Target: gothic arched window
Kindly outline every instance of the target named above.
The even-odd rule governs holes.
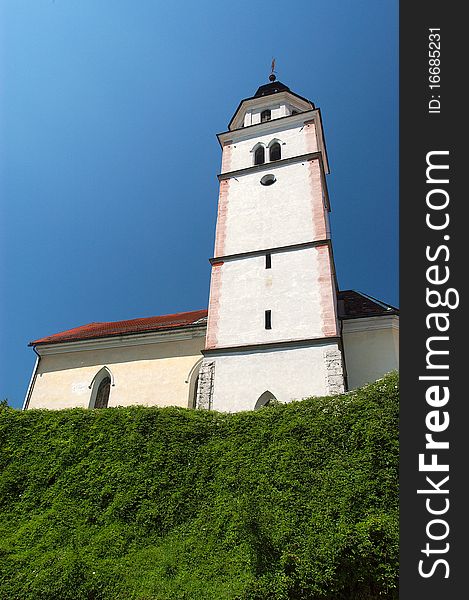
[[[269,155],[270,159],[270,161],[276,161],[281,159],[281,148],[279,143],[275,141],[270,147]]]
[[[188,374],[185,383],[189,384],[188,393],[188,408],[197,408],[197,400],[199,384],[199,373],[202,362],[202,357],[192,366]]]
[[[110,377],[105,377],[100,383],[98,387],[96,396],[94,404],[94,408],[107,408],[108,406],[109,397],[110,393],[111,381]]]
[[[271,111],[269,110],[265,110],[261,112],[261,123],[270,121],[271,119]]]
[[[269,391],[267,390],[260,396],[255,405],[254,410],[257,410],[272,403],[275,403],[277,400],[273,394]]]
[[[254,160],[254,164],[257,165],[264,164],[265,160],[265,150],[263,146],[259,146],[255,151]]]

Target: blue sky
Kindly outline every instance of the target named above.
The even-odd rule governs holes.
[[[267,81],[272,57],[276,56],[278,79],[321,108],[331,169],[328,183],[332,208],[331,220],[335,258],[340,289],[357,289],[396,305],[398,301],[398,0],[320,0],[288,4],[277,0],[172,2],[143,0],[4,0],[0,5],[0,368],[0,399],[7,398],[12,406],[21,406],[35,360],[28,341],[93,321],[111,321],[207,307],[210,271],[208,259],[213,253],[220,153],[215,134],[224,131],[240,100],[251,95]]]

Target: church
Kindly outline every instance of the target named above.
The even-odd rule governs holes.
[[[30,342],[37,358],[22,409],[101,408],[134,405],[176,406],[229,412],[258,409],[274,401],[287,402],[305,397],[331,395],[354,389],[398,367],[398,309],[358,291],[338,289],[329,223],[330,203],[326,180],[329,170],[320,110],[310,101],[292,91],[272,74],[269,83],[260,86],[254,95],[241,101],[225,132],[217,134],[222,153],[218,207],[208,309],[115,322],[94,322]]]

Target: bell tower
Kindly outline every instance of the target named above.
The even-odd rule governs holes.
[[[293,92],[271,74],[270,83],[260,86],[254,96],[241,101],[225,132],[217,135],[222,151],[222,160],[214,256],[210,260],[212,267],[207,331],[204,357],[199,374],[198,407],[224,411],[252,410],[274,399],[285,402],[313,395],[328,395],[345,391],[341,336],[337,313],[337,290],[328,216],[330,209],[326,180],[329,171],[320,112],[312,102]]]

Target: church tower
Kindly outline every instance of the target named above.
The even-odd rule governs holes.
[[[197,403],[198,407],[224,411],[253,410],[275,399],[285,402],[313,395],[327,395],[343,392],[345,387],[341,335],[337,311],[337,290],[328,216],[330,208],[325,177],[329,172],[320,113],[313,103],[293,92],[271,74],[270,83],[260,86],[254,96],[241,101],[225,132],[218,135],[222,151],[222,161],[214,256],[210,260],[212,266],[208,320],[204,358],[200,369]]]

